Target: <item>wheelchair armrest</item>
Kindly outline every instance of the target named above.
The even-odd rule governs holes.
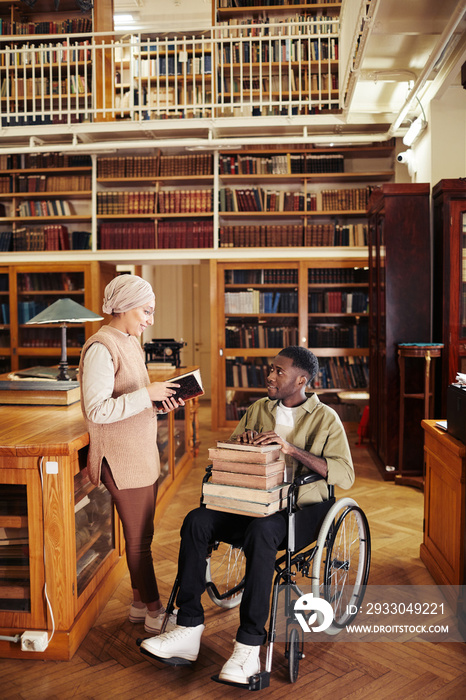
[[[315,472],[312,472],[307,474],[298,476],[294,479],[289,488],[287,499],[287,512],[290,514],[296,511],[296,507],[298,492],[301,486],[321,480],[325,480],[325,477]],[[329,492],[329,498],[332,498],[334,494],[334,489],[333,485],[327,485]]]

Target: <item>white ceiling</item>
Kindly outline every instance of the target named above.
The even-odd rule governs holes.
[[[419,89],[411,106],[411,112],[419,112],[419,100],[430,89],[429,100],[439,91],[453,82],[459,83],[461,64],[466,61],[466,0],[372,0],[372,19],[367,24],[367,40],[363,45],[362,58],[351,84],[350,97],[344,116],[346,124],[365,125],[372,130],[376,124],[380,128],[388,126],[395,120],[403,106],[410,91],[418,83]],[[131,12],[136,21],[137,28],[146,27],[161,32],[196,30],[206,29],[211,23],[211,0],[114,0],[115,14]],[[451,36],[443,36],[453,21],[462,16]],[[426,74],[430,62],[432,69]]]

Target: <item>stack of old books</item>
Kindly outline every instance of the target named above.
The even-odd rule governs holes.
[[[206,507],[215,510],[259,517],[267,516],[286,507],[288,484],[284,483],[284,461],[280,457],[280,447],[276,445],[255,446],[234,441],[217,442],[217,448],[209,448],[209,457],[212,462],[212,473],[211,480],[203,484],[203,501]]]

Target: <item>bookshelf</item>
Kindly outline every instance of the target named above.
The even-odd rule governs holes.
[[[403,184],[388,183],[382,185],[373,192],[369,206],[369,274],[370,316],[370,444],[373,455],[384,479],[394,479],[398,474],[400,397],[400,378],[397,349],[399,343],[431,343],[431,272],[429,183]],[[409,437],[404,446],[404,464],[414,465],[412,475],[418,464],[423,465],[423,432],[421,426],[424,408],[421,401],[412,401],[406,411],[404,430]],[[413,360],[406,372],[407,380],[406,393],[416,393],[423,384],[424,363]],[[416,259],[415,275],[411,262]]]
[[[213,419],[214,428],[234,427],[249,404],[266,393],[267,364],[285,345],[298,344],[310,348],[319,358],[320,370],[313,387],[324,397],[342,390],[368,390],[368,273],[367,258],[345,260],[343,255],[336,259],[320,259],[312,261],[292,261],[269,263],[211,261],[211,295],[212,305],[211,352],[214,359],[212,395]]]
[[[137,37],[132,37],[130,44],[116,53],[115,60],[116,81],[115,86],[115,105],[119,118],[127,118],[131,111],[147,119],[212,117],[212,108],[209,104],[212,100],[213,81],[212,74],[212,53],[211,44],[197,38],[152,36],[139,41]]]
[[[47,366],[57,364],[60,359],[61,329],[57,324],[34,326],[24,325],[27,321],[59,298],[69,297],[96,313],[101,313],[101,303],[104,287],[115,276],[115,267],[107,263],[91,262],[69,263],[34,263],[4,266],[0,270],[0,283],[4,286],[8,285],[10,292],[9,310],[10,318],[9,326],[3,327],[0,323],[0,337],[6,346],[0,348],[0,355],[5,363],[10,365],[6,370],[17,370],[40,364]],[[77,364],[83,342],[99,328],[101,322],[81,324],[70,324],[67,331],[68,353],[70,364]],[[0,291],[0,299],[6,299],[6,294]]]
[[[52,0],[39,0],[33,7],[21,2],[7,2],[3,0],[0,4],[0,38],[6,51],[2,53],[0,69],[0,109],[2,116],[2,125],[66,123],[85,120],[92,101],[92,69],[91,52],[87,36],[93,29],[92,11],[80,12],[76,4],[70,0],[61,0],[58,12]],[[45,41],[43,35],[55,35]]]
[[[337,150],[320,148],[308,149],[247,149],[219,152],[219,247],[281,246],[329,247],[342,246],[367,246],[367,229],[366,212],[369,198],[373,185],[393,179],[393,142],[382,146],[346,147]]]
[[[97,200],[98,244],[99,250],[141,248],[157,249],[168,248],[213,248],[213,154],[178,154],[170,155],[157,153],[150,156],[130,156],[102,157],[97,160]]]
[[[87,155],[39,154],[28,154],[21,156],[0,156],[0,204],[4,207],[0,218],[0,238],[3,250],[26,251],[64,250],[90,249],[92,215],[92,166],[91,157]]]
[[[339,107],[339,75],[338,54],[340,2],[250,2],[239,0],[217,0],[214,4],[214,16],[219,38],[229,37],[217,44],[216,58],[218,102],[217,113],[222,116],[265,116],[286,114],[303,115],[336,111]],[[290,109],[280,106],[283,98],[293,103]]]

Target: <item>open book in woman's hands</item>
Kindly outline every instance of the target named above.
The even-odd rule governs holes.
[[[181,399],[185,401],[202,395],[205,393],[203,388],[200,371],[201,370],[197,369],[169,380],[175,384],[179,384],[179,387],[174,387],[176,393],[170,397],[176,400]],[[163,410],[163,406],[161,401],[156,401],[154,404],[156,408]]]

